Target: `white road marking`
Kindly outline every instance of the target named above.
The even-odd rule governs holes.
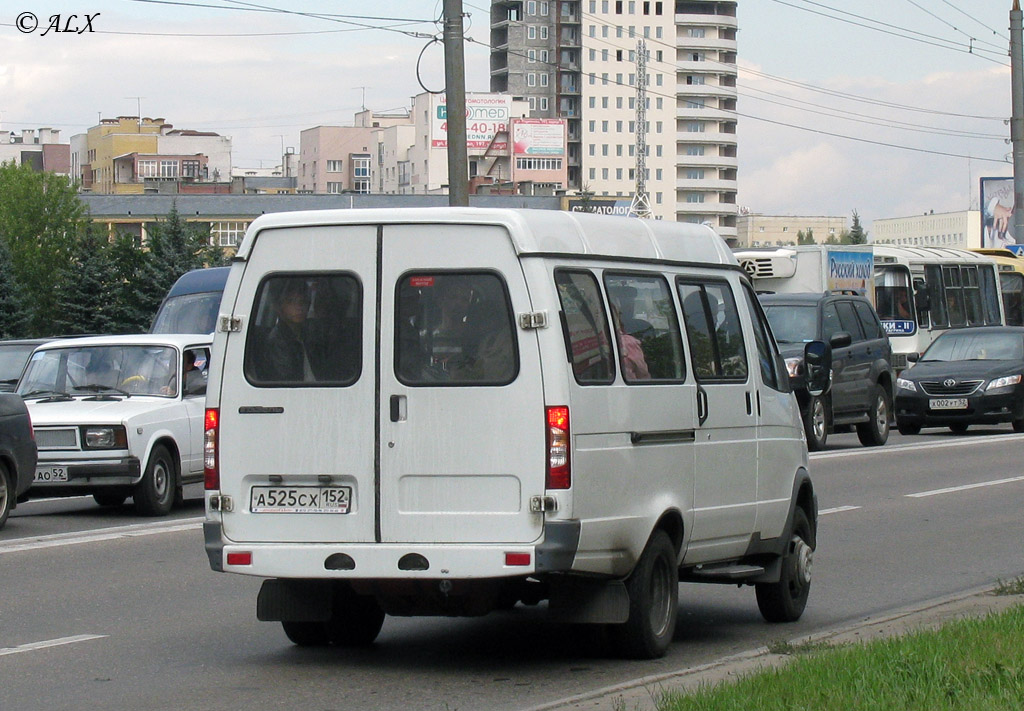
[[[73,636],[60,638],[38,642],[24,644],[16,647],[6,648],[0,648],[0,656],[10,655],[81,642],[104,638],[109,635],[82,634]]]
[[[204,516],[166,522],[139,524],[76,532],[49,535],[23,539],[9,539],[0,548],[0,555],[15,552],[41,549],[135,537],[200,529]]]
[[[843,506],[826,509],[819,511],[819,516],[824,515],[835,513],[857,510],[863,508],[860,506],[854,506],[846,505],[848,506]]]
[[[931,449],[977,445],[990,445],[994,442],[1003,443],[1009,441],[1024,440],[1024,434],[994,434],[981,437],[971,437],[945,442],[921,442],[899,445],[888,445],[881,447],[866,447],[824,452],[816,452],[808,454],[811,460],[854,456],[883,455],[895,452],[911,451],[921,449]]]
[[[1010,478],[951,487],[904,495],[910,498],[920,498],[938,495],[963,491],[977,488],[1000,485],[1003,484],[1024,481],[1024,476],[1020,476]]]

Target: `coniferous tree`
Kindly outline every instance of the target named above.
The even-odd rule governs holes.
[[[863,228],[860,222],[858,211],[853,210],[852,217],[852,225],[848,235],[848,244],[866,244],[868,234]]]
[[[0,238],[0,338],[16,338],[28,335],[30,315],[25,306],[23,293],[13,274],[10,255],[5,243]]]
[[[75,245],[69,266],[57,285],[58,296],[61,309],[53,323],[53,334],[106,334],[115,332],[119,324],[117,306],[111,298],[114,273],[111,267],[111,251],[109,242],[100,235],[95,227],[90,224],[85,229]]]
[[[115,318],[110,330],[115,333],[143,333],[148,331],[154,314],[144,306],[141,293],[143,282],[142,275],[147,254],[142,251],[139,239],[131,234],[122,232],[116,234],[108,249],[110,271],[110,301],[114,306]]]

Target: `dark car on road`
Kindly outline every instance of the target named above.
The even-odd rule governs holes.
[[[37,460],[37,449],[32,430],[31,422],[25,403],[20,396],[12,393],[0,393],[0,530],[4,526],[11,511],[15,508],[18,498],[22,496],[32,484]]]
[[[36,339],[13,339],[0,341],[0,392],[13,392],[35,347],[54,339],[50,338],[38,338]]]
[[[892,347],[868,298],[850,293],[823,292],[816,293],[759,294],[760,299],[789,372],[791,386],[798,399],[809,449],[813,451],[824,448],[828,434],[854,425],[861,443],[867,446],[880,446],[887,442],[895,376],[892,365]],[[817,396],[811,395],[805,385],[804,344],[819,340],[828,343],[832,349],[832,385],[828,392]]]
[[[911,367],[903,371],[897,381],[895,411],[897,427],[901,434],[917,434],[923,427],[946,426],[958,433],[966,431],[970,425],[1011,423],[1015,432],[1024,432],[1024,327],[968,327],[947,331],[937,338],[922,355],[910,354]]]

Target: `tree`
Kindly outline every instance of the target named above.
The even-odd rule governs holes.
[[[150,227],[145,256],[136,290],[139,308],[148,315],[145,330],[149,329],[149,322],[155,315],[163,298],[174,283],[181,275],[193,269],[222,264],[224,260],[222,249],[210,245],[209,228],[189,223],[182,219],[174,204],[165,219]]]
[[[109,242],[101,236],[94,225],[89,224],[76,242],[68,267],[55,287],[61,308],[53,323],[51,335],[94,334],[105,334],[118,332],[120,323],[120,307],[112,298],[115,275],[111,262],[111,248]]]
[[[868,235],[861,225],[857,211],[853,209],[852,218],[852,225],[850,230],[848,233],[848,244],[866,244]]]
[[[14,277],[11,262],[11,257],[4,241],[0,239],[0,338],[16,338],[28,335],[29,314],[25,306],[22,290]]]
[[[0,236],[10,253],[11,270],[23,293],[25,306],[29,315],[28,330],[30,334],[52,333],[52,324],[60,309],[54,279],[67,270],[73,245],[87,222],[87,213],[79,199],[74,185],[54,173],[33,171],[30,166],[7,162],[0,165]]]
[[[808,228],[806,232],[802,231],[798,231],[797,238],[798,236],[797,243],[799,245],[811,245],[815,244],[812,228]]]
[[[143,282],[141,278],[147,254],[141,250],[140,240],[132,234],[122,232],[116,234],[108,249],[109,263],[111,272],[110,289],[110,302],[115,305],[116,319],[111,328],[113,333],[141,333],[148,332],[154,313],[142,306],[143,299],[140,293]]]

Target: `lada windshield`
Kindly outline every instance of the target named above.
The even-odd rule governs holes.
[[[815,339],[817,331],[817,308],[813,305],[799,305],[787,304],[785,305],[765,305],[764,310],[778,343],[802,343],[809,342]]]
[[[64,393],[75,395],[118,393],[162,396],[166,397],[176,395],[176,359],[174,348],[162,346],[123,345],[102,345],[44,350],[34,353],[19,386],[18,393],[29,398],[35,393]]]

